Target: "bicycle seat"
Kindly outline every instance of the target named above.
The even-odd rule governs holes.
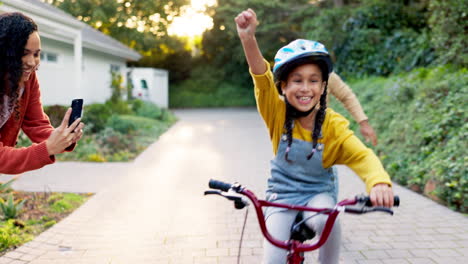
[[[296,240],[302,242],[309,240],[315,237],[316,234],[314,230],[310,229],[303,220],[303,213],[299,212],[297,215],[295,220],[291,228],[291,234],[290,239],[292,240]]]

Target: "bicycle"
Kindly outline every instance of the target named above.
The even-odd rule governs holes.
[[[372,212],[384,212],[393,215],[393,211],[389,208],[383,207],[372,207],[369,196],[359,195],[352,199],[345,199],[337,203],[334,208],[317,208],[276,203],[258,199],[253,192],[238,183],[231,184],[213,179],[209,181],[209,188],[214,190],[205,191],[204,195],[219,195],[229,200],[233,201],[236,209],[241,209],[248,205],[248,201],[243,198],[244,195],[251,201],[255,208],[257,217],[263,236],[272,244],[277,247],[288,250],[287,261],[288,264],[299,264],[304,262],[304,252],[316,250],[326,242],[334,224],[338,214],[342,212],[356,214],[362,214]],[[311,244],[303,243],[315,237],[315,232],[309,228],[305,223],[310,218],[304,218],[300,212],[291,229],[291,236],[289,240],[283,241],[275,239],[267,230],[262,208],[268,206],[284,208],[301,212],[316,212],[314,216],[318,214],[326,214],[328,217],[322,233],[319,239],[315,242]],[[400,201],[398,196],[394,197],[394,206],[399,206]]]

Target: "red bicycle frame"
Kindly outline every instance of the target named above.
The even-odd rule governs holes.
[[[279,203],[275,203],[264,200],[259,200],[254,193],[238,184],[230,184],[214,180],[210,180],[209,187],[226,192],[230,190],[247,197],[251,201],[255,208],[259,224],[263,235],[270,243],[279,248],[285,249],[289,251],[287,259],[289,264],[300,264],[304,259],[301,253],[318,249],[326,242],[330,234],[336,219],[339,213],[343,212],[359,214],[376,211],[381,211],[393,214],[391,209],[383,207],[374,207],[370,208],[362,207],[360,208],[346,207],[360,203],[370,206],[370,201],[368,197],[362,196],[357,196],[353,199],[346,199],[338,202],[334,208],[315,208],[304,206],[299,206]],[[274,238],[268,231],[266,227],[265,219],[262,208],[271,206],[299,211],[315,212],[321,214],[326,214],[328,217],[319,240],[312,244],[306,244],[296,240],[290,240],[284,241]],[[234,201],[237,209],[240,209],[247,205],[240,196],[232,195],[218,191],[206,191],[205,194],[217,194]],[[399,198],[395,196],[394,206],[399,206]]]

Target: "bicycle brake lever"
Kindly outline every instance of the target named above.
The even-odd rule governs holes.
[[[393,210],[389,209],[391,208],[383,207],[372,207],[365,210],[368,212],[378,212],[376,211],[388,213],[391,215],[395,214],[394,213]]]
[[[207,195],[214,194],[223,196],[220,191],[214,190],[207,190],[209,191],[205,191],[204,194],[205,195]]]
[[[209,190],[204,192],[204,195],[210,195],[212,194],[219,195],[225,198],[234,202],[234,205],[236,209],[242,209],[249,204],[241,198],[243,197],[236,195],[227,195],[221,192],[222,191],[213,190]]]

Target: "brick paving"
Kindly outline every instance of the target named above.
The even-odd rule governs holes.
[[[185,110],[176,112],[181,120],[133,162],[126,164],[106,164],[58,163],[24,175],[14,185],[16,189],[91,192],[97,192],[89,201],[69,216],[28,243],[0,257],[0,264],[116,264],[139,263],[237,263],[238,245],[246,210],[235,210],[229,202],[217,197],[206,197],[202,195],[210,178],[241,182],[262,197],[267,177],[271,148],[263,123],[254,109],[217,109],[213,110]],[[341,263],[377,263],[381,264],[406,263],[433,263],[437,264],[468,263],[468,218],[404,188],[395,185],[395,192],[400,195],[402,203],[393,216],[381,214],[353,215],[340,215],[343,232]],[[241,251],[241,263],[260,263],[262,252],[262,239],[255,216],[254,211],[250,208]],[[347,167],[339,166],[340,198],[351,197],[364,191],[364,185]],[[317,251],[306,254],[306,263],[316,263]]]

